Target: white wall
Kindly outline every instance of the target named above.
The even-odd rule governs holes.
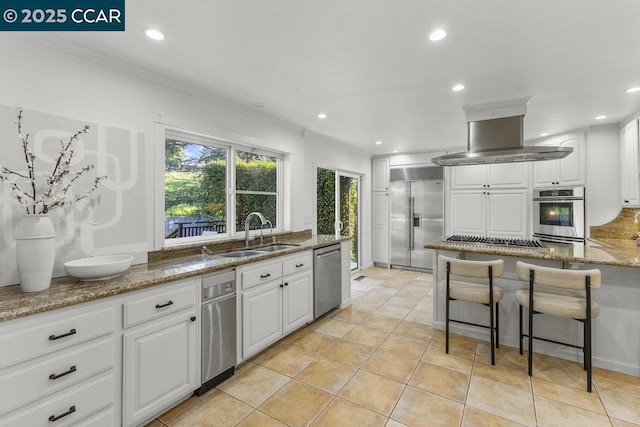
[[[589,217],[588,221],[591,226],[600,225],[610,222],[619,214],[621,208],[620,199],[621,188],[620,177],[620,128],[618,124],[612,124],[591,127],[587,141],[587,185],[588,193],[586,199],[586,203]]]
[[[108,66],[102,65],[7,32],[0,39],[0,56],[4,64],[0,69],[0,104],[10,106],[19,105],[26,109],[143,132],[147,147],[146,170],[149,195],[153,194],[156,187],[154,169],[161,167],[154,162],[155,151],[164,148],[155,146],[155,118],[162,113],[167,124],[191,124],[201,129],[220,130],[229,135],[237,135],[268,148],[290,153],[290,162],[286,172],[285,190],[290,192],[292,203],[286,206],[289,229],[296,230],[312,228],[307,219],[314,218],[312,202],[315,198],[315,158],[321,158],[345,166],[354,171],[367,174],[363,191],[368,203],[370,188],[368,182],[370,170],[370,156],[345,144],[317,135],[312,135],[305,139],[298,127],[271,119],[248,109],[204,94],[197,95],[158,84]],[[129,206],[130,209],[145,209],[147,221],[139,226],[147,228],[148,250],[159,249],[163,243],[154,237],[154,199],[150,196],[146,206]],[[367,230],[370,223],[365,219],[362,228]],[[370,209],[367,203],[365,211],[368,218]],[[365,241],[363,246],[371,245]]]

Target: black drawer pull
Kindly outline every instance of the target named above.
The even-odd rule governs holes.
[[[264,275],[260,275],[260,278],[267,278],[271,276],[270,273],[268,273]]]
[[[286,282],[285,281],[284,286],[288,286],[289,284],[290,283]]]
[[[169,300],[167,303],[160,305],[161,304],[156,304],[156,309],[158,309],[169,306],[174,304],[173,301]]]
[[[74,365],[67,371],[60,374],[51,374],[49,377],[50,380],[55,380],[59,378],[63,377],[76,371],[76,366]]]
[[[75,329],[71,329],[68,333],[60,335],[50,335],[48,339],[52,341],[69,336],[77,333],[76,329],[74,328]]]
[[[282,288],[285,286],[282,284],[281,284],[278,286]]]
[[[71,406],[68,411],[58,416],[54,416],[54,415],[51,416],[47,419],[51,422],[54,422],[71,414],[75,412],[76,410],[75,404],[74,406]]]
[[[196,321],[196,316],[193,316],[189,319],[193,322]]]
[[[295,267],[298,268],[302,267],[305,265],[302,263],[298,264],[296,264]]]

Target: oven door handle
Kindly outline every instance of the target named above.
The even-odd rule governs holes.
[[[557,202],[578,201],[584,201],[584,197],[576,197],[556,198],[546,198],[538,197],[533,199],[534,202],[538,201],[539,202],[548,202],[553,203]]]

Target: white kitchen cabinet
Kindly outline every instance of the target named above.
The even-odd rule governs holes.
[[[116,395],[114,387],[114,367],[119,359],[114,341],[115,311],[109,303],[94,303],[68,308],[0,323],[0,426],[13,426],[17,425],[34,426],[66,425],[74,423],[82,424],[101,411],[112,410],[116,404]]]
[[[503,163],[491,164],[458,166],[449,168],[450,170],[451,188],[458,189],[504,188],[527,187],[529,180],[529,163],[525,162],[517,162],[515,163]]]
[[[386,192],[374,192],[372,200],[373,206],[372,218],[373,226],[373,249],[372,254],[373,262],[388,265],[389,261],[389,194],[387,190]]]
[[[285,336],[313,320],[313,275],[311,250],[259,263],[238,269],[238,276],[242,282],[240,286],[242,337],[241,359],[245,360]],[[265,282],[255,283],[261,279]]]
[[[389,158],[374,158],[372,161],[372,191],[387,191],[389,187]]]
[[[640,206],[640,194],[638,145],[639,141],[638,134],[638,120],[635,119],[621,128],[621,161],[620,165],[621,181],[621,202],[623,207]]]
[[[200,277],[180,281],[170,285],[163,290],[153,289],[145,291],[133,297],[129,297],[123,305],[124,312],[131,314],[126,318],[136,318],[136,326],[126,329],[123,334],[123,424],[127,426],[139,424],[193,392],[199,385],[196,368],[198,363],[197,325],[198,291]]]
[[[534,162],[533,177],[533,181],[534,187],[548,187],[568,185],[570,186],[585,185],[585,168],[586,164],[584,144],[580,139],[572,138],[558,142],[549,142],[550,145],[557,145],[563,147],[569,147],[573,148],[573,152],[563,159],[555,160],[540,161]]]
[[[455,190],[451,191],[449,216],[451,225],[450,234],[498,237],[524,238],[528,237],[528,191],[524,189],[501,189],[488,191],[466,190]]]

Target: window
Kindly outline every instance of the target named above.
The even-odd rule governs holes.
[[[280,200],[281,163],[279,154],[236,146],[226,142],[180,132],[167,130],[165,138],[165,210],[164,233],[165,239],[175,241],[201,240],[205,235],[207,239],[214,235],[231,236],[238,232],[244,232],[244,220],[250,212],[260,211],[275,229],[279,226]],[[250,224],[249,230],[261,229],[261,223],[256,217]]]

